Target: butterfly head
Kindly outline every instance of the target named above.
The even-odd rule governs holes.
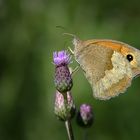
[[[134,77],[140,75],[140,50],[137,49],[132,47],[123,46],[121,49],[121,55],[122,53],[127,60],[128,62],[129,63],[132,70],[133,75]]]

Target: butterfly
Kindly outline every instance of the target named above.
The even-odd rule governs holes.
[[[104,39],[95,39],[83,41],[79,39],[75,36],[73,40],[74,50],[74,55],[76,60],[80,65],[80,66],[83,70],[85,75],[91,86],[93,90],[93,94],[95,98],[102,100],[107,100],[120,94],[120,93],[124,93],[128,87],[130,87],[133,78],[140,75],[140,50],[137,49],[125,43],[119,41]]]

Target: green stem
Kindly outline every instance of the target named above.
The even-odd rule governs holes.
[[[67,132],[69,140],[74,140],[74,137],[71,124],[70,120],[66,120],[68,121],[65,121],[65,125]]]
[[[84,140],[88,140],[88,132],[86,128],[82,131],[84,131],[83,134],[84,134],[83,139]]]
[[[71,122],[69,118],[67,118],[66,122],[65,120],[65,125],[67,132],[67,133],[69,140],[74,140],[73,130],[72,129]],[[65,94],[63,94],[64,100],[65,108],[67,108],[68,101],[67,98],[67,93]],[[68,109],[66,109],[66,110],[67,110]]]

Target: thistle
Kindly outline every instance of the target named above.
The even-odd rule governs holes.
[[[80,110],[78,111],[77,120],[78,125],[82,126],[83,127],[90,127],[93,123],[94,118],[92,117],[94,117],[93,114],[91,106],[87,104],[83,104],[80,106]]]
[[[72,92],[67,92],[66,95],[66,100],[65,97],[58,91],[56,91],[55,98],[55,103],[54,112],[58,119],[62,120],[63,121],[67,121],[65,120],[70,119],[74,116],[75,112],[75,105],[73,101],[73,99],[71,93]]]
[[[60,92],[63,93],[64,93],[71,90],[71,89],[73,85],[73,84],[70,72],[68,66],[68,65],[70,62],[71,58],[69,54],[68,55],[67,51],[61,51],[59,52],[54,52],[53,55],[53,61],[55,65],[55,76],[54,80],[56,89]]]

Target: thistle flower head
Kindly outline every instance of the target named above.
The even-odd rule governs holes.
[[[92,107],[90,105],[86,104],[82,104],[80,107],[80,109],[77,116],[77,123],[81,126],[86,127],[90,127],[92,125],[93,121],[93,116]]]
[[[74,116],[75,112],[75,106],[72,96],[70,92],[67,92],[66,97],[65,95],[66,99],[64,98],[63,94],[62,94],[58,91],[56,91],[55,98],[55,103],[54,112],[57,117],[61,120],[66,121],[64,120],[70,119]]]
[[[53,60],[56,67],[55,68],[55,74],[54,81],[56,89],[62,93],[67,93],[65,92],[70,91],[73,85],[73,84],[70,72],[68,66],[68,65],[70,62],[71,58],[69,54],[65,51],[62,51],[58,52],[54,52],[53,55]]]
[[[54,52],[53,55],[53,60],[55,65],[58,66],[62,64],[67,65],[69,64],[71,59],[70,54],[67,53],[67,51],[60,51],[58,52]]]

